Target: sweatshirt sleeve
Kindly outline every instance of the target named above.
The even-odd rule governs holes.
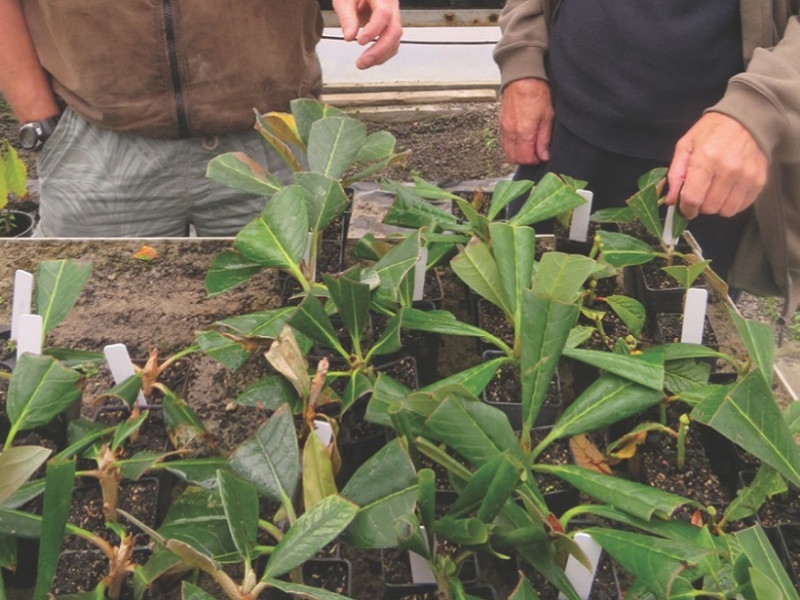
[[[787,163],[800,163],[800,17],[794,16],[788,23],[782,39],[772,48],[762,48],[756,49],[744,72],[735,76],[730,80],[724,98],[708,110],[726,114],[741,122],[752,134],[768,157]]]
[[[534,78],[547,79],[544,64],[544,57],[548,42],[547,22],[543,0],[508,0],[501,14],[499,23],[502,35],[493,52],[493,56],[500,69],[501,75],[501,89],[511,82],[523,78]]]

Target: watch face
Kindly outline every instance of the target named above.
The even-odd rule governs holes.
[[[30,124],[26,124],[21,127],[19,135],[20,137],[20,144],[23,148],[28,150],[36,148],[39,141],[39,137],[34,127]]]

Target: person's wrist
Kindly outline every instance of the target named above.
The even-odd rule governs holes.
[[[61,113],[52,116],[37,120],[29,121],[22,123],[19,130],[19,139],[20,147],[29,151],[38,151],[52,134],[56,127]]]

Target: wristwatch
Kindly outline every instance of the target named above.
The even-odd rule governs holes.
[[[21,148],[31,151],[38,151],[47,139],[51,136],[57,125],[59,117],[53,117],[42,120],[24,123],[20,128],[19,133],[19,139]]]

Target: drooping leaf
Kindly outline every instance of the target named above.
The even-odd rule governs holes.
[[[585,390],[562,414],[546,437],[533,452],[535,457],[554,440],[578,434],[593,431],[640,412],[660,402],[664,397],[663,392],[649,388],[611,374],[604,374]]]
[[[655,252],[651,246],[645,242],[624,234],[601,230],[597,232],[595,239],[600,249],[602,260],[616,268],[646,263],[655,257]]]
[[[9,448],[0,453],[0,471],[3,475],[0,485],[0,505],[8,499],[20,488],[47,459],[53,450],[37,446],[18,446]]]
[[[520,298],[523,291],[531,288],[535,249],[535,231],[529,227],[513,226],[506,223],[492,223],[489,228],[492,243],[493,253],[504,258],[497,263],[502,284],[501,291],[511,314],[516,316],[515,321],[518,321]]]
[[[255,436],[247,440],[238,447],[230,459],[231,470],[254,485],[261,496],[282,504],[290,503],[299,478],[300,454],[292,417],[288,407],[281,407],[273,415],[266,424],[259,428]]]
[[[294,181],[305,190],[305,200],[307,205],[309,218],[309,226],[312,231],[321,231],[328,227],[343,213],[350,203],[344,190],[338,180],[316,173],[302,172],[295,174]]]
[[[520,578],[519,582],[510,595],[508,600],[540,600],[538,595],[529,581],[522,572],[519,572]]]
[[[243,152],[229,152],[214,157],[208,162],[206,176],[211,179],[223,185],[252,194],[264,196],[265,200],[270,197],[282,187],[282,183],[254,160]]]
[[[760,369],[765,381],[772,382],[775,354],[775,345],[774,336],[771,328],[768,324],[744,318],[733,309],[729,309],[728,313],[748,352],[755,365]]]
[[[639,384],[654,390],[663,390],[665,377],[663,353],[660,348],[649,349],[636,355],[623,355],[601,351],[573,348],[566,346],[562,354],[569,358],[580,361]]]
[[[214,296],[231,289],[250,280],[256,274],[265,268],[260,264],[246,259],[240,253],[232,251],[225,251],[214,256],[211,267],[206,274],[205,281],[205,287],[209,296]]]
[[[64,320],[78,299],[91,272],[92,268],[92,263],[73,259],[42,261],[37,265],[34,278],[34,312],[42,317],[42,330],[45,335]]]
[[[51,588],[51,582],[57,567],[70,510],[75,473],[75,461],[57,457],[48,463],[46,474],[46,485],[42,513],[42,529],[38,556],[35,588],[33,596],[35,600],[45,600]]]
[[[498,265],[488,245],[477,237],[473,237],[467,245],[460,250],[458,255],[452,259],[450,266],[458,277],[468,285],[470,289],[493,304],[497,306],[509,317],[513,317],[513,312],[502,292],[503,286]]]
[[[6,440],[6,447],[10,446],[16,432],[32,429],[48,423],[58,414],[65,410],[79,399],[81,394],[78,384],[81,377],[78,372],[64,367],[53,358],[25,353],[19,358],[9,384],[6,410],[11,423],[11,429]]]
[[[281,189],[267,204],[261,215],[243,227],[236,237],[235,246],[245,259],[252,263],[267,267],[291,270],[297,269],[307,247],[309,224],[303,189],[299,186],[293,185]]]
[[[511,202],[529,192],[533,188],[534,182],[529,180],[503,180],[496,184],[492,194],[490,207],[487,215],[490,220],[494,220]]]
[[[785,600],[798,600],[799,596],[797,591],[786,572],[762,528],[757,525],[734,533],[736,540],[740,543],[743,553],[749,561],[753,568],[765,575],[768,579],[776,584]]]
[[[303,482],[303,502],[306,510],[328,496],[336,495],[337,491],[332,460],[327,449],[317,435],[311,433],[307,438],[304,446],[302,458],[303,464],[302,474]]]
[[[739,489],[735,498],[730,502],[725,511],[725,520],[730,521],[740,520],[755,514],[767,499],[775,495],[786,492],[787,488],[786,482],[779,472],[768,465],[762,464],[757,471],[753,480],[743,488]]]
[[[359,511],[359,506],[339,496],[328,496],[310,507],[290,528],[275,548],[266,566],[262,579],[278,577],[290,571],[312,557],[326,545],[342,533]]]
[[[605,298],[606,303],[631,331],[632,335],[639,337],[644,327],[646,319],[646,311],[642,303],[635,299],[627,296],[619,295],[613,295]]]
[[[233,541],[219,490],[209,490],[194,486],[188,486],[172,504],[161,526],[156,531],[165,538],[179,540],[190,545],[196,550],[210,557],[222,557],[236,552],[236,547]]]
[[[335,179],[341,178],[354,162],[366,139],[366,128],[365,124],[355,119],[347,117],[326,117],[313,123],[310,129],[307,148],[309,166],[311,170]]]
[[[696,406],[692,412],[692,418],[716,430],[761,460],[774,468],[795,485],[800,486],[800,451],[773,397],[769,386],[759,371],[754,371],[741,380],[724,396],[714,396]]]
[[[579,313],[580,307],[576,304],[563,302],[539,295],[531,291],[527,291],[522,296],[520,339],[520,365],[522,393],[522,413],[523,435],[532,428],[540,409],[546,398],[562,352]]]
[[[322,304],[315,296],[308,294],[287,321],[290,325],[314,341],[326,347],[334,349],[346,359],[350,354],[343,348],[331,321]]]
[[[350,479],[341,492],[342,496],[350,500],[360,508],[344,535],[345,540],[357,547],[368,548],[381,548],[395,546],[397,541],[393,525],[395,519],[412,511],[417,497],[416,473],[410,457],[400,441],[396,440],[386,445],[363,464]]]
[[[517,214],[509,219],[509,223],[517,225],[529,225],[555,217],[585,203],[585,199],[581,196],[559,176],[548,172],[534,187],[531,193]]]
[[[282,375],[294,387],[298,397],[303,400],[309,397],[311,385],[311,378],[307,361],[300,349],[289,326],[285,326],[266,353],[265,356],[272,367]]]
[[[258,494],[252,485],[226,470],[219,470],[217,476],[220,496],[232,539],[240,556],[248,560],[252,557],[258,532]]]
[[[598,501],[608,504],[624,512],[647,521],[654,517],[668,519],[680,506],[687,505],[703,508],[700,504],[692,500],[678,496],[650,486],[570,465],[558,465],[536,464],[533,470],[556,475]]]

